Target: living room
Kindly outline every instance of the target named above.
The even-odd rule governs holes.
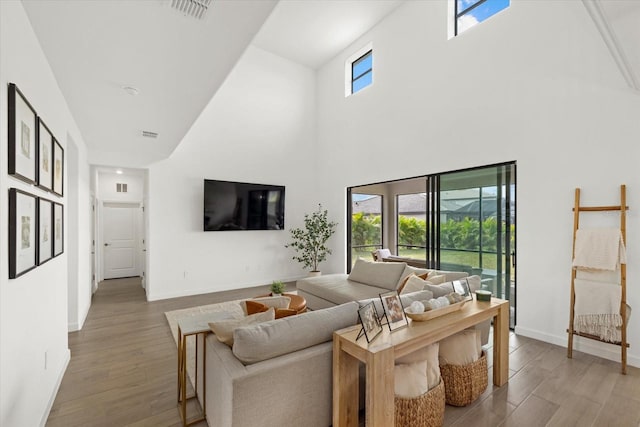
[[[518,208],[518,316],[515,333],[565,347],[569,313],[573,191],[580,186],[586,204],[616,204],[620,183],[628,186],[628,278],[640,275],[634,243],[640,241],[637,216],[639,177],[635,172],[638,153],[640,100],[637,89],[630,88],[582,1],[537,2],[513,1],[508,9],[458,37],[447,39],[447,1],[400,2],[385,18],[317,67],[303,65],[260,47],[260,36],[248,45],[204,109],[192,117],[193,123],[179,138],[176,150],[149,165],[118,165],[147,169],[146,207],[148,211],[146,296],[149,301],[251,287],[277,280],[292,281],[306,275],[284,247],[290,235],[284,231],[224,233],[202,233],[202,181],[207,178],[286,185],[286,229],[301,225],[304,214],[322,203],[339,226],[331,242],[333,254],[322,266],[323,273],[346,272],[346,188],[354,186],[513,161],[517,161]],[[70,357],[67,333],[72,323],[81,328],[91,306],[91,165],[109,164],[109,152],[94,152],[59,82],[59,71],[52,64],[30,17],[39,2],[1,1],[0,6],[0,106],[7,106],[7,83],[16,83],[64,146],[66,155],[65,210],[65,251],[63,255],[17,279],[7,279],[7,255],[1,256],[0,297],[1,425],[43,425]],[[370,42],[374,52],[374,84],[354,95],[345,97],[345,60]],[[30,186],[9,177],[5,160],[0,168],[1,220],[8,223],[8,189],[15,187],[35,193]],[[618,348],[581,341],[577,350],[618,361]],[[629,324],[629,365],[640,366],[640,330]],[[8,153],[6,114],[0,119],[0,152]],[[640,296],[631,284],[627,303],[637,308]],[[593,221],[600,227],[618,218],[604,215]],[[2,232],[0,246],[8,248],[8,237]],[[186,88],[188,77],[175,81]],[[261,11],[263,23],[272,11]]]

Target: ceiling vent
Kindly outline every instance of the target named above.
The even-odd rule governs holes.
[[[178,11],[184,15],[200,20],[204,19],[209,7],[213,0],[171,0],[171,8]]]
[[[150,131],[142,131],[142,136],[145,137],[150,138],[154,138],[154,139],[158,137],[158,133]]]

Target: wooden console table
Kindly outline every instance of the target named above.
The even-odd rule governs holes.
[[[423,322],[416,322],[409,320],[409,326],[391,333],[387,327],[372,343],[367,343],[365,339],[356,340],[360,325],[336,331],[333,335],[333,425],[343,427],[358,427],[358,366],[360,361],[366,365],[366,426],[371,427],[386,427],[394,425],[394,360],[418,349],[439,341],[458,332],[494,317],[493,344],[493,381],[495,385],[502,386],[507,382],[509,373],[508,362],[509,307],[508,301],[494,298],[489,302],[469,301],[461,310]]]

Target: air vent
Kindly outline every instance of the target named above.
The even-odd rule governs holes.
[[[212,0],[171,0],[171,8],[175,9],[186,16],[201,20],[204,19]]]
[[[156,138],[158,137],[158,133],[150,131],[142,131],[142,135],[143,137],[152,138]]]
[[[121,193],[127,193],[128,191],[128,185],[125,183],[117,183],[116,186],[116,192]]]

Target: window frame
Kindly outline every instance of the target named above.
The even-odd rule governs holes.
[[[458,10],[458,0],[451,0],[453,3],[453,23],[454,28],[453,37],[459,36],[458,19],[468,14],[477,8],[484,4],[490,0],[480,0],[461,11]],[[508,5],[504,8],[496,11],[490,15],[485,19],[487,19],[493,16],[511,6],[511,0],[509,0]],[[485,22],[483,21],[477,22],[479,23]]]
[[[345,82],[345,98],[360,92],[365,89],[373,85],[374,81],[373,70],[374,66],[373,49],[373,44],[370,42],[365,45],[356,51],[345,60],[345,72],[344,76]],[[371,55],[371,68],[369,71],[371,74],[371,83],[356,92],[353,92],[353,71],[353,64],[359,61],[369,54]],[[358,77],[361,77],[367,73],[365,72]]]
[[[371,49],[351,63],[351,95],[358,92],[373,84],[373,50]],[[355,69],[357,65],[367,59],[369,56],[371,59],[371,67],[361,73],[357,76],[355,76]],[[369,73],[371,74],[371,82],[365,86],[361,88],[354,92],[354,83]]]

